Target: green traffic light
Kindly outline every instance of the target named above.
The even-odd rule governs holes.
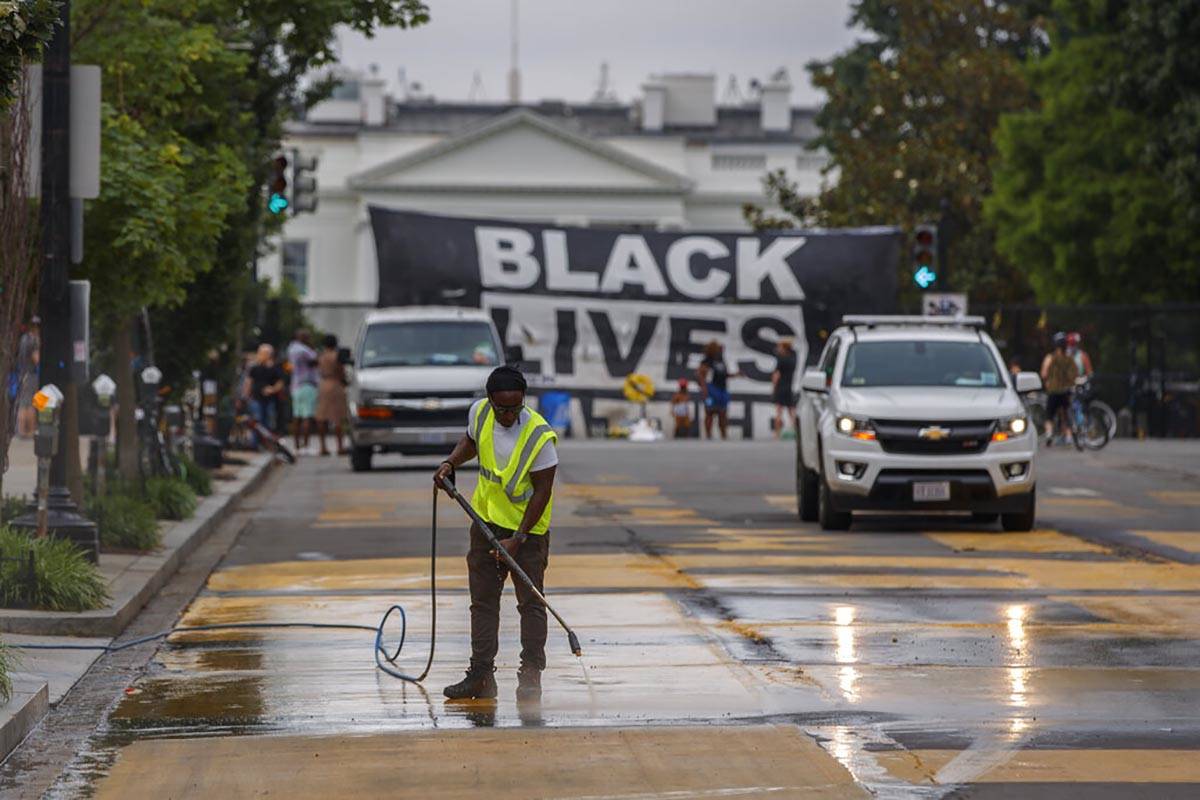
[[[288,208],[289,203],[286,197],[279,193],[272,193],[269,199],[268,204],[269,211],[274,214],[281,214]]]

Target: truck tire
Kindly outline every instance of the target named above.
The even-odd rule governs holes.
[[[850,528],[852,520],[851,512],[835,510],[832,506],[829,485],[822,474],[818,478],[819,483],[818,514],[818,522],[823,530],[836,531],[844,531]]]
[[[1003,530],[1011,532],[1027,532],[1033,529],[1035,519],[1036,503],[1036,489],[1030,491],[1025,509],[1018,512],[1001,514],[1001,522]]]
[[[804,466],[800,440],[797,437],[796,448],[796,489],[799,519],[805,522],[814,522],[818,520],[819,502],[819,477],[816,472]]]
[[[353,472],[366,472],[371,470],[373,452],[371,448],[367,447],[352,447],[350,453],[350,461]]]

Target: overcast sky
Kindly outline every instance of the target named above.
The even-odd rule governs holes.
[[[522,75],[522,100],[559,99],[578,101],[589,100],[597,88],[601,62],[609,62],[612,88],[624,102],[641,95],[640,86],[650,74],[664,72],[711,72],[717,74],[718,98],[723,97],[730,74],[735,75],[744,93],[751,78],[764,79],[781,66],[788,69],[794,85],[793,104],[819,104],[822,95],[811,87],[803,65],[811,59],[828,57],[850,44],[855,36],[846,26],[851,0],[519,0],[520,67]],[[510,0],[426,0],[432,15],[431,23],[414,31],[384,30],[371,41],[352,31],[341,34],[342,63],[362,70],[376,63],[394,93],[399,69],[404,68],[410,82],[417,82],[440,100],[467,99],[477,70],[481,76],[485,100],[504,101],[509,60]]]

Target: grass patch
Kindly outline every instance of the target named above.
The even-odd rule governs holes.
[[[212,494],[212,479],[209,471],[201,467],[191,458],[181,452],[178,459],[185,472],[185,480],[196,495],[206,497]]]
[[[115,491],[105,496],[91,499],[87,512],[98,526],[102,546],[108,549],[130,549],[140,551],[154,550],[161,542],[160,534],[157,523],[155,507],[139,495],[126,491]]]
[[[109,598],[106,584],[96,566],[87,561],[82,552],[72,542],[51,538],[35,539],[0,526],[0,587],[0,606],[60,611],[82,611],[102,607]],[[27,564],[29,551],[34,553],[34,569],[32,577],[28,573]]]
[[[157,477],[146,480],[144,487],[144,491],[158,518],[172,520],[183,520],[191,516],[195,511],[197,504],[196,494],[185,480],[174,477]]]

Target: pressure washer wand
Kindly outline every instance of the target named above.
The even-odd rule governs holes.
[[[567,633],[571,651],[577,658],[583,654],[578,637],[548,602],[543,594],[534,584],[530,578],[506,549],[502,545],[489,526],[448,479],[442,478],[441,485],[477,525],[494,549],[507,563],[512,572],[526,584]]]

